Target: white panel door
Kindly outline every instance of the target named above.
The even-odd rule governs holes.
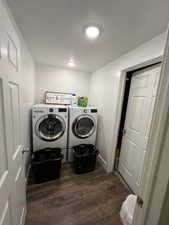
[[[127,183],[133,191],[137,194],[139,186],[140,186],[142,170],[144,159],[146,156],[147,143],[148,141],[151,124],[152,117],[154,108],[154,105],[157,89],[160,72],[160,65],[156,65],[133,73],[130,90],[128,103],[125,123],[122,144],[120,157],[119,164],[119,168],[118,166],[119,171]]]
[[[20,43],[17,35],[15,31],[13,26],[10,21],[3,6],[0,0],[0,13],[1,17],[0,24],[0,225],[20,225],[24,223],[26,201],[25,194],[25,180],[23,166],[23,157],[22,153],[23,149],[22,141],[21,126],[21,100],[20,95],[21,87],[20,60]]]

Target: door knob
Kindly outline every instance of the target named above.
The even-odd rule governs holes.
[[[126,133],[126,129],[123,129],[123,135],[127,134]]]
[[[26,153],[30,153],[30,152],[29,148],[23,148],[22,153],[22,154]]]
[[[139,196],[137,196],[137,204],[138,204],[140,208],[142,208],[144,203],[143,199]]]

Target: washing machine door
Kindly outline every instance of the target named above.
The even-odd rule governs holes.
[[[45,141],[53,141],[57,140],[62,137],[65,132],[66,128],[66,125],[64,120],[59,116],[55,114],[48,114],[43,116],[37,121],[36,126],[36,133],[39,138]]]
[[[84,139],[89,137],[94,133],[96,128],[95,119],[89,115],[81,115],[75,119],[72,126],[72,131],[75,136],[81,139]]]

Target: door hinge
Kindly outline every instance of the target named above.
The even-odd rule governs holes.
[[[143,199],[139,196],[137,196],[137,203],[140,208],[142,208],[144,203]]]

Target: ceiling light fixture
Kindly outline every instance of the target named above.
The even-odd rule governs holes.
[[[70,59],[68,63],[66,64],[70,67],[72,67],[72,68],[76,66],[73,60],[74,59]]]
[[[85,29],[85,33],[88,38],[92,40],[96,39],[96,37],[97,39],[100,34],[100,29],[96,26],[89,26]]]

